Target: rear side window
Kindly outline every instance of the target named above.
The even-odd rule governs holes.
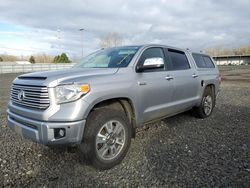
[[[197,54],[193,54],[193,57],[197,66],[197,67],[202,68],[206,68],[206,65],[202,55]]]
[[[193,57],[198,68],[213,68],[215,67],[214,64],[209,56],[204,55],[200,54],[192,54]]]
[[[190,66],[187,58],[184,52],[176,50],[169,49],[168,52],[170,58],[172,63],[172,70],[185,70],[190,68]]]
[[[211,58],[207,56],[203,56],[203,58],[206,64],[207,68],[214,68],[215,67],[213,62],[212,62]]]

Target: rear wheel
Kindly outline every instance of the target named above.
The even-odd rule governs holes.
[[[108,169],[120,163],[125,156],[128,150],[131,140],[131,127],[129,124],[128,120],[123,111],[116,110],[107,108],[100,108],[102,109],[95,110],[90,114],[87,120],[82,142],[80,146],[80,150],[82,154],[82,157],[95,167],[101,169]]]
[[[212,88],[208,87],[206,87],[204,91],[204,93],[201,101],[200,106],[194,108],[194,112],[197,117],[201,118],[205,118],[211,115],[214,107],[215,105],[215,96],[213,91]]]

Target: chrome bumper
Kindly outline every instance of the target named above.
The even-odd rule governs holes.
[[[73,122],[46,122],[34,120],[16,114],[8,110],[7,109],[8,119],[8,126],[20,135],[25,138],[29,138],[35,142],[40,143],[46,145],[67,144],[79,144],[82,140],[83,133],[86,121],[86,120],[77,121]],[[61,128],[65,129],[65,136],[61,138],[56,139],[54,135],[54,129],[56,128]]]

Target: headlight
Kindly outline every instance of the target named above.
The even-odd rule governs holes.
[[[56,103],[57,102],[59,104],[74,101],[78,99],[83,95],[89,92],[90,90],[90,86],[87,84],[68,84],[66,85],[60,85],[55,88]]]

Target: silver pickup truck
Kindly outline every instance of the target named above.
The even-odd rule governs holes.
[[[70,69],[64,70],[29,73],[17,77],[12,84],[9,104],[7,110],[9,127],[24,137],[45,145],[58,145],[62,144],[77,145],[83,158],[88,161],[94,166],[101,169],[108,169],[121,162],[128,150],[131,140],[135,135],[135,129],[147,123],[177,114],[192,109],[197,117],[204,118],[210,116],[214,107],[220,84],[220,78],[218,69],[211,58],[207,55],[177,48],[161,45],[144,45],[140,46],[125,46],[99,50],[82,59],[77,65]]]

